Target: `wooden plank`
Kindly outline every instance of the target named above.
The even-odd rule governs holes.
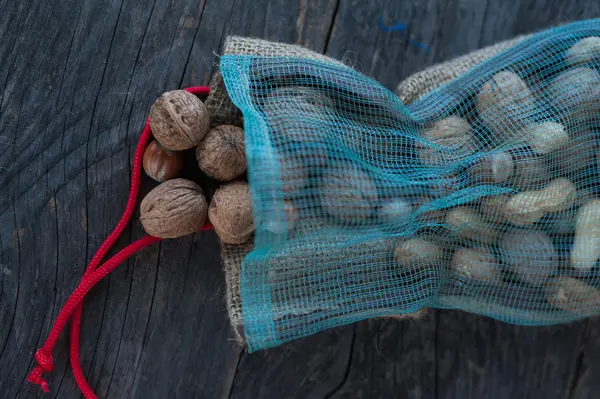
[[[420,2],[406,1],[385,1],[363,2],[356,0],[340,3],[339,15],[333,28],[327,54],[339,59],[345,58],[359,71],[376,79],[388,89],[393,90],[401,80],[409,75],[435,63],[469,51],[479,47],[479,37],[485,12],[486,2],[477,0],[455,0],[445,1],[431,0]],[[379,17],[384,27],[391,27],[398,23],[406,25],[406,31],[387,31],[379,26]],[[411,40],[428,46],[428,52],[408,42],[404,35]]]
[[[35,20],[21,36],[15,34],[16,57],[28,66],[18,65],[7,76],[0,118],[5,136],[19,141],[1,156],[2,165],[9,170],[1,176],[3,192],[2,200],[2,261],[11,266],[2,275],[2,301],[0,305],[2,344],[0,390],[9,397],[38,396],[40,390],[24,381],[30,369],[34,350],[41,345],[57,312],[80,279],[87,261],[118,221],[127,198],[132,152],[152,101],[162,91],[179,86],[196,31],[192,20],[200,20],[205,3],[157,1],[153,8],[134,2],[107,1],[99,3],[61,4],[61,13],[36,4],[12,27]],[[167,360],[175,352],[181,354],[169,363],[173,371],[162,379],[153,375],[170,392],[217,397],[228,393],[240,349],[231,343],[222,293],[211,292],[222,283],[216,240],[206,232],[202,246],[190,240],[165,244],[169,258],[159,258],[158,246],[145,251],[123,266],[92,292],[87,304],[82,333],[82,364],[91,384],[101,397],[110,392],[120,397],[129,393],[135,397],[165,397],[164,392],[148,394],[138,373],[148,376],[158,352]],[[70,372],[66,372],[68,356],[65,340],[61,340],[55,353],[55,372],[47,377],[56,396],[63,398],[80,397]],[[177,320],[185,336],[168,340],[170,335],[150,322],[167,318],[176,308],[181,312]],[[210,366],[213,372],[195,378],[199,352],[219,360]],[[142,233],[138,222],[117,245],[119,248]],[[188,284],[184,289],[187,305],[180,304],[181,280]],[[160,352],[165,341],[172,346],[182,344],[169,353]],[[181,269],[181,252],[194,257]],[[179,296],[173,304],[155,293]],[[40,57],[36,50],[41,45],[50,58]],[[51,19],[54,30],[43,29]],[[146,179],[144,193],[152,186]],[[223,385],[213,384],[218,375]],[[147,335],[149,327],[157,335]]]
[[[242,2],[230,0],[208,2],[198,29],[184,77],[184,85],[201,84],[208,84],[210,76],[205,67],[218,60],[214,53],[219,53],[224,40],[227,35],[238,35],[261,38],[281,42],[298,44],[319,52],[324,51],[328,30],[331,24],[336,4],[336,0],[303,0],[296,2],[288,2],[280,0],[265,2]],[[201,76],[198,72],[199,68],[205,71]]]
[[[241,359],[236,374],[230,397],[235,399],[250,398],[325,398],[342,384],[345,378],[352,347],[354,326],[346,326],[327,331],[310,337],[296,340],[280,347],[257,352],[250,355],[244,354]]]
[[[435,62],[513,35],[567,20],[600,15],[600,6],[593,0],[567,2],[523,0],[513,2],[461,0],[410,2],[313,1],[256,3],[231,0],[201,2],[157,0],[148,5],[129,0],[105,0],[98,2],[12,2],[0,0],[0,65],[0,263],[0,390],[5,398],[40,397],[39,389],[25,382],[34,350],[43,342],[58,311],[80,279],[87,262],[118,220],[127,198],[132,152],[152,101],[162,91],[188,85],[208,83],[215,55],[226,34],[233,33],[299,44],[349,61],[391,89],[405,76]],[[223,297],[223,281],[215,236],[207,232],[180,240],[169,241],[139,253],[95,289],[87,301],[82,337],[82,365],[99,397],[266,397],[522,397],[539,394],[545,397],[591,398],[598,390],[600,327],[597,321],[555,327],[539,328],[515,327],[461,312],[433,311],[422,321],[366,321],[326,332],[253,355],[244,355],[231,339]],[[69,367],[65,336],[54,353],[55,372],[48,377],[55,398],[79,398]],[[386,32],[377,25],[378,15],[387,27],[398,21],[407,23],[410,38],[429,45],[429,54],[407,43],[400,32]],[[116,247],[121,248],[144,233],[136,221]],[[147,192],[153,184],[145,178],[143,192]],[[335,9],[338,13],[328,41]]]
[[[529,33],[549,28],[556,25],[573,21],[600,17],[600,3],[594,0],[578,0],[562,2],[547,0],[538,1],[526,0],[516,0],[511,2],[489,1],[485,20],[481,34],[481,46],[490,45],[498,41],[509,39],[515,35]]]
[[[579,355],[577,367],[575,368],[570,391],[569,399],[592,399],[597,397],[600,390],[600,381],[598,377],[600,374],[600,319],[596,317],[588,322],[588,329],[584,337]]]
[[[368,320],[358,323],[356,335],[347,376],[341,386],[332,394],[331,398],[371,398],[375,397],[434,398],[436,386],[435,381],[436,362],[435,355],[436,331],[435,310],[431,310],[420,320],[404,320],[386,319]]]
[[[96,323],[87,321],[88,330],[82,331],[87,340],[82,343],[88,350],[81,355],[84,369],[89,371],[90,383],[100,396],[153,397],[204,395],[208,397],[223,396],[228,390],[240,349],[231,344],[223,301],[207,301],[214,296],[215,276],[221,277],[217,246],[214,239],[203,247],[202,254],[190,238],[165,243],[142,254],[127,267],[117,271],[97,291],[97,299],[89,305],[88,314],[97,314]],[[105,196],[108,191],[114,193],[123,201],[127,199],[129,167],[133,150],[151,103],[163,91],[179,87],[197,29],[194,21],[200,21],[206,4],[193,1],[156,1],[152,7],[141,10],[137,2],[128,2],[123,4],[99,92],[93,126],[88,147],[88,167],[89,203],[102,203],[101,207],[89,212],[88,224],[96,226],[97,240],[102,240],[116,223],[125,204],[116,205]],[[219,359],[211,364],[211,372],[198,377],[196,357],[202,352],[200,345],[208,347],[209,359]],[[135,222],[132,234],[133,238],[139,237],[142,227]],[[201,322],[204,327],[201,336],[190,335]],[[191,327],[189,332],[172,335],[170,331],[177,326],[180,332]],[[155,185],[145,178],[144,193]],[[182,289],[191,307],[182,305]],[[216,376],[220,376],[222,384],[214,384]],[[196,269],[210,273],[198,275]],[[89,244],[93,251],[99,244]],[[197,307],[208,302],[211,306]]]
[[[494,397],[527,398],[534,394],[546,398],[563,398],[567,396],[570,381],[576,364],[584,330],[585,322],[549,327],[528,327],[512,325],[458,311],[445,311],[440,314],[438,329],[437,354],[437,390],[440,398],[469,398]]]
[[[53,145],[60,136],[56,129],[64,124],[65,113],[56,115],[54,108],[59,95],[60,75],[54,72],[63,70],[74,27],[44,26],[51,15],[60,20],[68,20],[77,18],[78,8],[74,2],[64,2],[64,8],[53,11],[51,4],[34,5],[25,3],[14,16],[17,28],[7,42],[12,42],[10,53],[3,60],[7,60],[0,115],[3,151],[0,159],[2,192],[0,208],[2,222],[2,252],[7,271],[3,275],[3,298],[0,302],[2,351],[0,355],[0,389],[6,397],[26,396],[29,384],[22,385],[30,368],[33,353],[48,330],[51,318],[55,315],[56,288],[58,275],[58,260],[60,251],[56,204],[53,200],[57,179],[48,178],[48,170],[54,159],[46,150],[51,147],[55,151],[58,147]],[[47,58],[40,55],[39,49],[53,49],[54,57]],[[57,359],[57,372],[64,368],[65,363]],[[36,28],[39,35],[30,34]]]

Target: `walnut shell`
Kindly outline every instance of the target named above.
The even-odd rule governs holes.
[[[306,165],[299,159],[293,155],[278,154],[275,158],[279,166],[279,177],[281,180],[282,190],[286,197],[287,198],[296,198],[301,197],[306,194],[306,187],[308,183],[308,173]]]
[[[315,89],[307,87],[297,87],[278,87],[271,91],[264,100],[263,110],[268,119],[269,124],[276,137],[280,137],[284,141],[291,140],[297,142],[318,142],[325,138],[328,132],[323,129],[315,129],[315,124],[320,124],[328,122],[334,106],[332,99]]]
[[[254,230],[254,225],[252,213],[251,198],[249,185],[245,182],[239,181],[235,181],[224,185],[217,189],[214,194],[209,207],[208,214],[209,220],[213,225],[217,234],[223,243],[230,244],[241,244],[248,240],[251,236]]]
[[[179,151],[191,148],[197,145],[205,136],[208,132],[210,127],[210,116],[206,107],[202,101],[194,95],[184,90],[175,90],[163,93],[155,102],[152,106],[150,112],[150,127],[155,138],[166,148],[173,151]]]
[[[207,215],[207,202],[201,188],[195,183],[181,178],[177,178],[162,183],[149,192],[140,204],[140,220],[145,230],[149,235],[162,238],[178,238],[196,232],[205,224]]]
[[[231,125],[221,125],[210,130],[206,136],[198,145],[196,149],[196,156],[200,169],[208,176],[220,181],[229,181],[241,175],[246,169],[245,143],[244,132],[241,128]]]
[[[145,150],[143,158],[143,168],[147,175],[158,182],[163,182],[179,176],[183,169],[184,165],[183,153],[169,150],[165,148],[157,141],[153,140]]]
[[[341,162],[326,169],[322,175],[320,191],[321,204],[326,211],[331,215],[345,222],[352,222],[361,221],[371,216],[378,201],[378,191],[369,173],[361,169],[359,165],[348,162]]]

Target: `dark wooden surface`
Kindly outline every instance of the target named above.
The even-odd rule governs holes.
[[[117,222],[126,204],[133,151],[151,103],[161,92],[185,86],[209,83],[215,56],[226,34],[238,34],[300,44],[345,60],[393,90],[402,78],[432,64],[515,35],[566,21],[600,16],[600,3],[595,0],[435,0],[370,1],[308,0],[293,1],[189,0],[61,0],[0,0],[0,398],[36,398],[44,395],[25,381],[35,351],[43,342],[55,316],[79,280],[88,261]],[[212,231],[164,242],[133,257],[102,282],[87,299],[82,330],[82,364],[92,386],[103,398],[531,398],[597,398],[600,394],[600,322],[594,320],[547,328],[518,327],[455,311],[432,311],[420,321],[370,320],[332,330],[270,350],[249,355],[234,343],[224,304],[224,279],[220,268],[217,241]],[[52,393],[43,397],[76,398],[80,396],[69,368],[65,337],[54,352],[56,369],[49,377]],[[412,39],[429,45],[429,54],[405,42],[400,32],[383,32],[376,23],[379,16],[390,26],[399,21],[407,24]],[[136,220],[118,244],[119,249],[144,233]],[[145,192],[153,186],[145,179]]]

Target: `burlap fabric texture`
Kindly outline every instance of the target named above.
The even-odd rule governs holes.
[[[395,92],[404,104],[409,104],[470,70],[474,67],[530,36],[524,35],[483,48],[443,63],[432,66],[412,75],[400,83]],[[221,255],[226,281],[226,302],[231,325],[240,343],[244,343],[242,304],[240,285],[240,275],[243,258],[254,248],[251,241],[241,245],[221,244]],[[325,60],[349,67],[337,61],[299,46],[272,42],[259,39],[232,36],[226,40],[221,54],[276,56],[289,56]],[[243,118],[240,112],[230,100],[221,73],[217,70],[211,82],[211,91],[206,101],[206,105],[211,114],[212,125],[229,124],[243,126]],[[421,311],[404,317],[418,317],[424,313]]]

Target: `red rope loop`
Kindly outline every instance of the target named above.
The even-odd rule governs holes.
[[[102,260],[122,234],[131,219],[136,207],[141,177],[141,168],[144,151],[151,137],[151,132],[148,119],[138,142],[134,159],[129,197],[125,211],[116,227],[99,249],[88,266],[80,284],[66,302],[57,317],[45,343],[36,353],[34,357],[37,364],[28,376],[28,381],[34,384],[40,385],[45,392],[49,392],[48,384],[43,378],[44,372],[53,372],[52,352],[67,322],[71,319],[71,329],[70,356],[73,373],[78,386],[86,399],[96,399],[96,396],[86,380],[79,361],[79,338],[83,301],[86,294],[103,278],[129,257],[151,244],[160,240],[160,238],[146,236],[126,247],[106,262],[100,266]],[[185,90],[196,95],[209,95],[210,87],[203,86],[186,88]],[[206,230],[212,228],[209,222],[199,230]]]

